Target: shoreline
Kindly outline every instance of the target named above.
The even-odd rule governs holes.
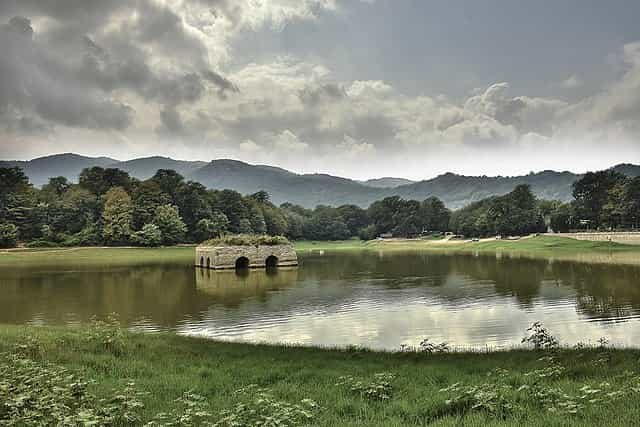
[[[298,241],[293,243],[296,251],[301,254],[340,251],[387,251],[391,252],[412,251],[422,251],[447,255],[495,255],[496,257],[545,259],[551,261],[570,261],[584,263],[632,265],[640,265],[640,246],[614,243],[578,240],[562,237],[543,235],[515,240],[503,240],[487,239],[477,242],[462,241],[448,242],[433,240],[404,239],[364,241],[357,240],[337,241]],[[104,263],[109,264],[163,261],[170,262],[192,262],[194,245],[177,245],[173,246],[152,248],[138,247],[87,247],[28,249],[13,249],[0,251],[0,268],[20,264],[40,264],[44,265],[61,262],[92,263]]]

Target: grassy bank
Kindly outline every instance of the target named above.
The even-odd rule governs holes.
[[[540,357],[551,353],[528,351],[515,351],[478,354],[377,353],[358,350],[344,351],[221,343],[166,334],[154,335],[128,334],[104,324],[71,329],[0,326],[0,371],[0,425],[7,414],[2,407],[13,386],[25,394],[25,387],[37,393],[20,402],[23,408],[45,397],[49,406],[69,389],[78,393],[78,383],[89,380],[85,392],[96,396],[97,406],[116,401],[113,413],[128,412],[129,420],[120,424],[140,425],[166,412],[165,421],[182,416],[193,417],[196,410],[209,413],[208,420],[218,421],[228,416],[245,422],[237,425],[254,425],[249,421],[256,413],[289,420],[289,425],[347,426],[401,426],[420,425],[451,426],[518,425],[533,426],[634,425],[640,415],[640,377],[632,372],[638,368],[639,351],[591,349],[561,351],[550,360],[540,361]],[[20,382],[23,369],[37,370],[48,365],[48,377],[73,383],[47,392],[43,378],[30,372],[26,385]],[[186,395],[186,401],[176,401],[187,391],[200,396]],[[58,374],[53,366],[66,368],[68,373]],[[70,380],[61,379],[70,373],[77,376]],[[234,393],[249,386],[245,394]],[[126,391],[128,382],[136,384]],[[84,405],[90,407],[92,400],[88,399]],[[137,409],[137,401],[145,406]]]
[[[562,237],[540,236],[516,241],[498,240],[494,241],[468,242],[461,241],[445,242],[438,240],[401,240],[370,241],[352,240],[330,242],[322,241],[299,241],[294,243],[296,250],[301,253],[320,251],[357,251],[361,250],[406,251],[427,251],[473,253],[499,253],[540,257],[553,257],[598,262],[611,262],[636,263],[640,262],[640,246],[624,245],[615,243],[582,241]],[[73,261],[76,264],[101,264],[110,265],[152,262],[165,262],[188,263],[193,261],[193,246],[177,246],[162,248],[52,248],[36,250],[14,250],[0,252],[0,266],[20,264],[55,264]]]

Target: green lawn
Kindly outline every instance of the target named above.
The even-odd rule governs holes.
[[[640,351],[624,350],[564,350],[559,352],[555,362],[539,361],[544,352],[518,351],[471,354],[376,353],[355,349],[342,351],[303,348],[221,343],[169,334],[118,334],[108,327],[85,327],[81,330],[9,326],[0,326],[0,369],[5,375],[0,381],[0,425],[3,419],[3,398],[11,387],[40,389],[31,402],[51,394],[53,400],[65,395],[65,388],[49,391],[37,387],[38,378],[14,385],[26,360],[34,360],[36,366],[60,365],[78,377],[67,382],[89,381],[88,390],[99,398],[112,396],[129,382],[135,383],[135,390],[146,393],[138,398],[145,406],[138,413],[138,421],[126,423],[139,426],[161,412],[177,411],[178,416],[184,415],[182,407],[176,400],[187,390],[204,397],[211,420],[220,420],[222,411],[242,402],[249,406],[237,408],[234,413],[247,416],[246,410],[257,410],[276,417],[281,409],[308,399],[315,401],[320,409],[307,411],[313,418],[300,425],[337,426],[507,426],[611,426],[636,425],[640,414],[640,378],[636,373]],[[254,390],[247,397],[233,392],[253,384],[269,390],[271,403],[256,403]],[[10,352],[21,354],[18,362],[5,356]],[[459,391],[440,391],[457,383]],[[386,374],[376,380],[375,374]],[[385,393],[389,399],[379,399]]]
[[[441,243],[437,240],[419,240],[363,241],[355,239],[335,242],[319,241],[299,241],[294,243],[296,250],[301,253],[317,251],[334,251],[383,250],[388,251],[401,250],[408,251],[423,250],[468,253],[483,252],[487,253],[498,252],[510,254],[523,254],[539,257],[577,255],[626,255],[631,258],[623,262],[636,260],[635,254],[640,252],[640,246],[625,245],[613,243],[582,241],[562,237],[540,236],[516,241],[506,241]],[[76,264],[94,264],[98,263],[108,265],[153,262],[173,262],[180,263],[191,262],[195,251],[191,245],[161,248],[56,248],[0,251],[0,266],[20,264],[54,264],[72,261]]]

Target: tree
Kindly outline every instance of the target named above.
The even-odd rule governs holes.
[[[10,168],[0,168],[0,195],[24,192],[30,187],[29,180],[21,168],[15,167]]]
[[[368,209],[368,215],[372,223],[375,225],[377,234],[391,232],[393,228],[397,226],[397,218],[396,213],[402,209],[404,202],[399,196],[391,196],[372,203]]]
[[[262,211],[266,227],[267,234],[274,236],[278,236],[285,235],[287,231],[288,225],[287,220],[285,216],[281,210],[270,204],[262,206]]]
[[[624,219],[626,226],[636,229],[640,228],[640,177],[635,177],[628,180],[625,186],[622,201],[623,205]]]
[[[68,181],[66,177],[62,176],[57,177],[49,178],[49,182],[42,187],[41,193],[45,199],[52,201],[60,197],[70,189],[71,185]]]
[[[199,221],[203,219],[208,219],[212,217],[214,209],[212,208],[211,201],[212,197],[208,190],[202,184],[195,182],[188,182],[182,186],[178,193],[179,209],[181,215],[186,225],[191,236],[195,233],[196,226]]]
[[[268,204],[270,201],[270,197],[268,193],[266,191],[262,190],[249,196],[249,198],[250,198],[261,204]]]
[[[254,201],[251,206],[249,214],[249,218],[251,225],[252,231],[257,234],[264,234],[267,232],[267,228],[263,212],[257,204]]]
[[[152,180],[147,180],[139,184],[132,195],[133,205],[133,228],[139,230],[146,224],[152,223],[154,217],[159,206],[172,203],[169,195],[163,192],[157,182]]]
[[[120,187],[127,191],[131,190],[133,186],[133,181],[127,172],[121,170],[116,168],[109,168],[105,169],[100,167],[94,167],[90,168],[87,168],[82,171],[79,178],[79,184],[94,194],[100,196],[107,193],[112,187]]]
[[[337,211],[343,220],[347,227],[351,236],[356,236],[360,230],[368,225],[369,218],[366,211],[358,206],[354,205],[344,205],[337,208]]]
[[[174,204],[178,204],[178,195],[184,183],[184,177],[174,170],[168,169],[159,169],[151,179],[153,182],[157,183],[163,193],[168,194]]]
[[[575,201],[576,214],[579,220],[586,220],[593,226],[598,227],[602,225],[602,218],[603,208],[607,202],[612,188],[626,179],[623,174],[610,170],[597,172],[588,172],[584,177],[573,184],[573,194]]]
[[[211,217],[209,218],[202,219],[197,223],[195,231],[196,238],[201,242],[212,238],[217,238],[224,234],[227,230],[229,222],[227,217],[221,211],[215,211]]]
[[[137,243],[143,246],[153,247],[158,246],[162,243],[162,233],[160,229],[157,225],[153,224],[145,224],[140,231],[135,233],[135,239]]]
[[[6,223],[0,223],[0,248],[12,248],[17,245],[18,237],[18,228],[14,224]]]
[[[436,231],[443,232],[448,230],[451,213],[445,206],[445,205],[441,200],[436,197],[431,197],[426,199],[420,204],[419,215],[421,219],[423,229],[430,231]]]
[[[110,244],[123,244],[129,242],[131,235],[131,230],[132,214],[133,208],[131,199],[127,192],[121,187],[114,187],[107,191],[104,197],[104,209],[102,214],[103,226],[103,237],[105,241]]]
[[[184,239],[187,228],[180,215],[177,207],[173,205],[161,205],[156,210],[156,214],[152,223],[159,228],[162,234],[162,243],[166,245],[170,245],[178,243]]]
[[[229,221],[229,231],[233,233],[252,233],[251,223],[249,220],[249,208],[243,196],[238,192],[231,190],[221,190],[223,191],[213,192],[212,197],[212,207],[224,213],[227,217]],[[247,228],[247,223],[249,224]]]
[[[574,217],[574,210],[572,204],[566,203],[568,204],[562,204],[554,209],[550,214],[550,226],[553,231],[557,233],[562,233],[567,232],[571,230]]]

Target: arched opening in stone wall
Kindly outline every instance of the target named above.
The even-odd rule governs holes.
[[[200,264],[199,262],[200,267],[204,267],[204,257],[201,257],[200,260]]]
[[[208,270],[211,266],[211,261],[209,257],[207,257],[206,263],[206,267]]]
[[[272,269],[277,267],[278,265],[278,261],[279,261],[277,257],[273,255],[270,256],[265,259],[266,268],[268,269]]]
[[[249,268],[249,259],[246,257],[241,257],[236,260],[235,265],[236,270],[244,270]]]

